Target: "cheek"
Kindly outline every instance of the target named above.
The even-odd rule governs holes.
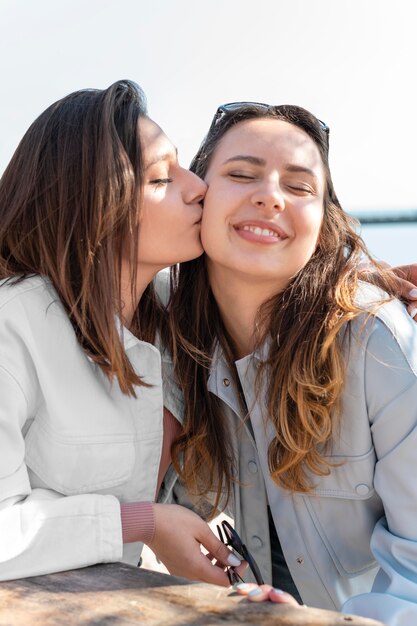
[[[219,234],[219,228],[216,228],[216,221],[218,227],[218,217],[216,217],[216,213],[210,200],[211,199],[206,196],[203,209],[201,225],[201,239],[203,247],[209,246],[216,233]]]
[[[205,251],[209,252],[212,247],[212,235],[213,229],[210,223],[210,218],[203,213],[203,219],[202,217],[200,236],[202,245]]]
[[[181,216],[178,212],[175,202],[165,195],[164,197],[151,201],[145,202],[142,214],[142,222],[146,224],[147,228],[154,229],[160,229],[164,230],[168,228],[177,221],[181,222]]]
[[[202,219],[200,236],[202,246],[208,257],[218,260],[223,259],[227,246],[225,227],[216,211],[205,211],[204,209]]]
[[[323,218],[323,212],[320,208],[316,210],[308,210],[302,215],[300,215],[300,220],[299,224],[300,230],[305,236],[316,242],[318,241],[321,229]]]

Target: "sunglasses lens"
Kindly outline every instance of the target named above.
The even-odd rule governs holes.
[[[241,554],[242,548],[242,542],[238,534],[227,522],[223,522],[223,530],[225,534],[227,542],[232,548]]]
[[[236,531],[227,521],[223,521],[222,524],[223,531],[226,537],[226,543],[229,545],[246,560],[258,584],[263,584],[262,576],[258,566],[254,559],[244,544]],[[234,573],[236,577],[238,575]]]
[[[319,124],[320,124],[321,128],[327,135],[329,134],[330,130],[327,124],[321,120],[318,120]]]
[[[223,110],[224,111],[234,111],[244,107],[255,107],[265,109],[269,109],[269,104],[254,102],[244,101],[242,102],[238,102],[228,103],[220,106],[219,108]]]
[[[244,107],[255,107],[263,109],[268,109],[272,106],[265,103],[254,102],[246,101],[238,102],[227,103],[222,105],[218,107],[217,111],[213,120],[213,124],[217,123],[221,118],[223,114],[230,112],[236,111]],[[318,118],[318,121],[323,131],[328,135],[330,130],[328,125],[324,122]]]

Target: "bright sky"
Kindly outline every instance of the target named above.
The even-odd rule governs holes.
[[[417,208],[416,172],[417,116],[416,66],[417,60],[417,2],[411,0],[187,0],[0,0],[0,172],[4,169],[24,131],[37,115],[51,103],[71,91],[85,87],[105,87],[119,78],[131,78],[143,87],[148,97],[149,112],[178,146],[182,162],[188,165],[219,103],[241,100],[299,104],[309,109],[331,127],[331,162],[336,189],[344,207],[352,210]]]

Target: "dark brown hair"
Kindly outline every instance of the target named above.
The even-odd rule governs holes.
[[[135,273],[138,239],[138,227],[143,176],[143,161],[138,126],[139,117],[146,115],[146,103],[142,89],[132,81],[120,80],[104,90],[88,89],[72,93],[52,105],[35,120],[22,139],[0,181],[0,278],[21,280],[36,273],[50,279],[66,310],[79,341],[85,351],[109,377],[116,377],[123,392],[135,395],[134,385],[144,385],[127,358],[116,322],[123,309],[120,280],[123,247],[128,245],[133,275]],[[148,287],[135,314],[131,330],[147,340],[153,339],[160,310],[152,287]]]
[[[261,382],[267,394],[267,413],[277,432],[268,452],[269,468],[276,483],[291,490],[308,491],[311,487],[309,476],[328,474],[330,466],[323,453],[331,438],[344,380],[344,361],[339,332],[359,311],[354,301],[358,279],[357,265],[362,254],[367,254],[364,244],[355,231],[356,222],[342,210],[333,187],[328,162],[328,129],[307,110],[291,105],[265,107],[246,105],[230,111],[220,111],[192,163],[191,170],[204,178],[216,147],[228,130],[244,120],[266,117],[288,122],[304,130],[311,138],[319,149],[324,169],[325,182],[324,213],[318,246],[308,263],[291,281],[285,290],[264,303],[258,312],[257,326],[260,330],[256,338],[258,346],[270,338],[269,355],[260,367],[257,383],[258,394]],[[171,303],[170,318],[176,342],[173,346],[177,375],[185,397],[185,430],[174,446],[176,468],[190,489],[202,495],[214,490],[217,506],[223,490],[228,498],[234,475],[234,460],[219,399],[208,392],[207,385],[214,347],[219,344],[233,373],[236,356],[233,343],[225,328],[210,287],[204,257],[181,264],[179,275],[174,276],[177,287]]]

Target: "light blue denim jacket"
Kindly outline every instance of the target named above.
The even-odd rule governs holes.
[[[267,510],[269,504],[288,567],[304,602],[308,605],[368,616],[394,626],[417,624],[417,326],[407,314],[403,305],[396,300],[384,304],[371,319],[365,313],[351,323],[350,342],[345,341],[347,372],[340,423],[333,437],[329,459],[337,464],[326,477],[313,476],[314,489],[311,494],[291,493],[278,487],[271,479],[267,462],[267,448],[273,436],[272,425],[264,420],[264,407],[255,397],[254,388],[257,366],[262,357],[262,350],[236,362],[237,371],[250,414],[252,430],[243,421],[232,377],[219,348],[216,352],[208,388],[222,400],[237,460],[240,485],[234,486],[234,500],[231,512],[237,529],[260,565],[265,580],[271,582],[271,564]],[[363,284],[359,297],[365,309],[381,295],[375,288]]]

